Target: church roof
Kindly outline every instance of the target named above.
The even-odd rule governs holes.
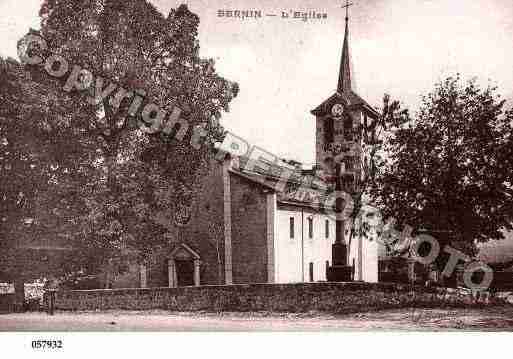
[[[329,113],[333,105],[341,102],[350,109],[355,108],[362,108],[370,118],[376,119],[379,117],[379,113],[370,105],[366,101],[353,91],[349,91],[351,92],[341,93],[337,92],[330,97],[310,112],[316,116],[321,116]]]
[[[320,105],[310,112],[316,116],[321,116],[327,114],[335,103],[342,102],[347,108],[362,108],[370,117],[376,119],[380,114],[353,90],[352,68],[349,47],[349,35],[348,18],[346,17],[345,35],[343,43],[339,74],[336,93],[326,100]]]
[[[337,87],[337,91],[341,93],[350,92],[352,91],[351,74],[351,66],[348,40],[349,36],[348,19],[346,18],[345,34],[344,39],[340,66],[338,83]]]
[[[232,162],[231,173],[263,186],[277,193],[277,199],[279,203],[310,207],[316,209],[323,209],[329,205],[328,200],[329,191],[327,183],[313,174],[307,174],[299,168],[294,168],[288,165],[271,164],[262,162],[258,163],[249,171],[247,164],[249,160],[247,157],[238,157]],[[285,184],[280,183],[280,176],[285,169],[293,172]]]

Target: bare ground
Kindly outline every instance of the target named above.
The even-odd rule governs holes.
[[[21,313],[0,315],[0,331],[380,331],[389,330],[412,331],[513,331],[513,305],[476,309],[418,309],[410,308],[341,315],[331,315],[320,313],[286,314],[274,313],[208,313],[204,312],[184,313],[161,311],[117,311],[95,312],[59,312],[52,316],[42,313]]]

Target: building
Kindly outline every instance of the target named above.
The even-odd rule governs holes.
[[[334,156],[343,156],[346,170],[342,173],[344,189],[348,194],[356,190],[362,177],[362,169],[365,164],[365,131],[380,115],[353,90],[349,48],[349,28],[347,17],[337,91],[312,111],[316,122],[316,168],[305,170],[299,164],[281,160],[276,163],[266,163],[263,158],[256,159],[219,151],[203,170],[194,186],[195,200],[186,210],[185,221],[178,221],[169,246],[154,256],[153,260],[139,267],[137,275],[131,274],[115,280],[113,286],[139,286],[143,287],[200,285],[207,284],[276,283],[325,281],[328,266],[332,265],[332,246],[335,241],[335,219],[330,210],[329,198],[334,189],[335,165]],[[355,236],[351,244],[348,261],[353,266],[354,280],[378,282],[378,244],[372,233],[369,238]],[[284,170],[295,173],[284,183],[280,182]],[[346,223],[344,233],[347,242],[350,228]]]

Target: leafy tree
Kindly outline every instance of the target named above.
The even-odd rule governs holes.
[[[55,196],[57,177],[63,183],[72,176],[70,165],[87,152],[87,148],[76,144],[77,135],[68,124],[74,119],[78,120],[87,115],[80,104],[61,94],[58,86],[49,82],[41,83],[38,78],[34,78],[14,59],[0,60],[0,100],[2,104],[0,111],[0,278],[14,282],[18,307],[23,303],[23,282],[27,280],[41,277],[52,271],[58,273],[68,261],[61,260],[67,255],[66,251],[56,251],[61,254],[48,256],[37,248],[48,248],[47,239],[55,237],[58,232],[46,219],[51,209],[48,194],[53,193],[52,199],[53,205],[66,198]],[[64,238],[61,244],[53,243],[54,247],[66,248],[68,244]],[[68,219],[62,218],[61,228],[69,224]],[[62,157],[62,150],[69,148],[66,158]],[[46,258],[44,263],[38,260],[42,257]]]
[[[442,248],[447,244],[468,254],[475,254],[478,242],[503,238],[501,230],[512,230],[513,201],[512,176],[511,166],[513,159],[513,112],[504,110],[505,101],[500,99],[495,87],[480,88],[474,79],[464,84],[458,75],[438,83],[433,91],[424,97],[419,111],[413,118],[406,112],[391,117],[387,125],[388,134],[384,140],[385,155],[377,165],[378,170],[371,186],[370,192],[373,199],[379,206],[385,218],[394,217],[399,227],[407,224],[415,229],[430,232],[440,243]]]
[[[348,214],[349,226],[349,234],[347,242],[347,251],[348,259],[351,252],[352,240],[357,236],[361,236],[365,238],[369,238],[372,227],[381,220],[381,216],[372,204],[371,191],[374,186],[377,179],[378,167],[383,166],[384,150],[384,143],[383,139],[387,137],[391,124],[395,123],[400,119],[408,115],[408,111],[401,108],[399,101],[391,101],[390,96],[386,94],[383,99],[383,105],[381,109],[379,119],[363,123],[354,129],[354,137],[362,143],[361,152],[361,164],[355,185],[349,187],[349,191],[352,201],[349,207],[350,210]]]
[[[118,1],[47,1],[41,6],[41,33],[53,52],[60,54],[74,64],[79,64],[94,74],[97,86],[99,77],[104,78],[103,88],[112,82],[119,87],[110,96],[90,105],[93,113],[86,124],[75,124],[83,134],[83,140],[92,143],[95,155],[88,161],[98,165],[83,172],[92,172],[87,183],[78,183],[87,211],[78,221],[83,247],[105,258],[110,258],[127,246],[141,250],[142,257],[147,257],[153,251],[166,245],[173,232],[173,217],[178,210],[190,204],[193,195],[190,184],[197,170],[206,162],[212,145],[223,132],[217,121],[237,92],[239,87],[216,74],[212,60],[200,58],[197,36],[199,18],[183,5],[172,9],[166,18],[145,0]],[[130,111],[132,99],[128,98],[117,104],[112,99],[120,88],[145,94],[141,109],[150,101],[171,113],[175,107],[182,110],[181,117],[187,121],[184,128],[176,126],[170,133],[162,128],[146,128],[141,125],[140,112]],[[70,89],[69,94],[89,104],[88,96],[97,95],[94,82],[88,92]],[[204,145],[196,144],[198,132]]]
[[[145,128],[141,124],[140,113],[129,112],[131,98],[117,105],[108,97],[94,103],[88,99],[95,94],[95,83],[86,91],[65,87],[69,73],[61,79],[52,78],[39,66],[27,65],[23,68],[15,62],[2,61],[0,97],[2,101],[0,148],[2,152],[1,201],[1,234],[3,250],[2,274],[17,274],[18,289],[30,272],[34,276],[69,272],[95,262],[96,269],[113,257],[120,256],[126,247],[139,250],[143,259],[156,249],[167,244],[174,214],[182,202],[189,202],[194,195],[189,188],[195,173],[209,156],[210,146],[223,133],[217,121],[239,89],[215,73],[213,60],[200,59],[197,37],[198,18],[184,6],[173,9],[166,18],[145,1],[48,1],[41,6],[41,32],[30,32],[43,35],[50,51],[62,55],[72,65],[76,64],[88,69],[97,77],[104,78],[104,88],[111,82],[129,91],[137,91],[147,94],[143,104],[151,102],[169,110],[175,106],[181,109],[189,127],[182,139],[178,136],[180,128],[174,128],[172,132]],[[19,257],[18,243],[21,238],[31,241],[42,237],[57,238],[67,245],[80,252],[65,261],[60,258],[52,262],[70,265],[53,267],[34,258],[39,270],[29,271],[29,265]],[[195,136],[198,125],[202,128],[203,146],[198,145]],[[22,38],[18,46],[26,46]]]

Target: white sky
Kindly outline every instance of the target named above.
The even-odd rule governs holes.
[[[183,3],[200,16],[200,34],[201,56],[217,59],[217,70],[224,76],[239,83],[242,92],[231,104],[231,112],[225,115],[222,122],[227,129],[276,154],[309,163],[314,160],[314,117],[308,112],[334,92],[337,81],[344,26],[344,14],[341,0],[241,0],[235,1],[207,0],[186,1],[154,0],[154,4],[165,14],[173,7]],[[513,2],[508,0],[354,0],[350,18],[350,45],[358,91],[370,104],[379,106],[385,92],[402,101],[413,111],[418,106],[420,95],[430,90],[436,81],[448,74],[461,73],[464,78],[476,76],[485,85],[490,78],[505,98],[513,99]],[[31,27],[39,27],[38,14],[41,0],[0,0],[0,55],[16,57],[16,42]],[[327,13],[328,19],[303,21],[276,17],[240,20],[217,17],[217,9],[262,10],[262,14],[294,10]]]

